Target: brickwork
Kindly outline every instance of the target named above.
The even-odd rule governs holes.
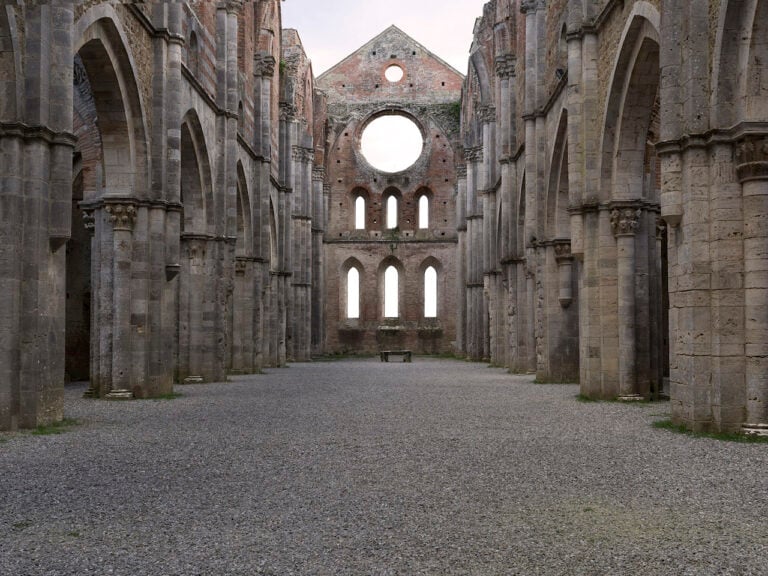
[[[458,127],[457,109],[461,86],[462,76],[398,29],[391,27],[319,78],[318,85],[327,98],[327,118],[332,130],[326,160],[326,181],[330,185],[328,218],[325,239],[327,301],[326,345],[329,352],[371,352],[390,347],[409,347],[418,352],[451,352],[455,334],[455,254],[456,246],[454,190]],[[360,152],[360,139],[366,123],[384,112],[406,114],[417,123],[424,136],[424,151],[413,167],[398,173],[384,173],[370,166]],[[400,318],[384,319],[382,264],[388,260],[400,267]],[[424,319],[422,263],[433,260],[439,264],[438,319]],[[346,273],[351,257],[359,263],[361,276],[361,316],[359,320],[347,321],[345,306]],[[398,229],[388,231],[385,216],[386,198],[392,193],[398,198]],[[430,200],[430,222],[427,230],[418,229],[417,208],[419,197],[426,192]],[[354,230],[354,204],[359,194],[366,198],[365,230]],[[399,82],[389,82],[383,74],[390,65],[398,65],[405,73]]]

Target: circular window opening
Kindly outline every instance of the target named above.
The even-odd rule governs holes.
[[[399,66],[395,65],[391,65],[386,69],[385,74],[386,79],[390,82],[394,83],[398,82],[403,79],[404,73],[403,69]]]
[[[419,128],[414,121],[402,114],[392,114],[379,117],[370,122],[363,131],[361,141],[361,152],[370,165],[383,172],[400,172],[412,166],[421,155],[423,148],[423,136]]]

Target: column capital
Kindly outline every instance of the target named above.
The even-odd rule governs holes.
[[[254,76],[270,77],[270,78],[274,76],[276,60],[272,55],[264,52],[259,52],[254,55]]]
[[[555,252],[555,257],[558,262],[569,260],[572,260],[573,257],[571,249],[571,241],[566,239],[561,240],[555,240],[553,244]]]
[[[614,208],[611,212],[611,224],[615,237],[626,236],[632,236],[636,234],[640,222],[641,210],[636,208]]]
[[[280,102],[279,107],[279,117],[281,121],[286,121],[291,122],[297,119],[298,110],[296,106],[292,104],[285,102]]]
[[[110,221],[113,225],[114,230],[132,231],[134,227],[137,215],[136,206],[132,203],[121,201],[106,204],[104,209],[109,216]]]
[[[221,9],[226,10],[228,14],[238,14],[242,10],[243,4],[243,0],[226,0],[219,3],[218,8]]]
[[[496,121],[496,107],[489,105],[483,105],[478,108],[478,115],[482,123],[492,123]]]
[[[82,209],[82,218],[84,226],[88,233],[93,236],[95,232],[95,210],[91,208],[92,209]]]
[[[466,148],[464,151],[464,157],[467,162],[482,162],[483,158],[483,147],[481,146],[476,147]]]
[[[741,183],[757,180],[768,180],[768,136],[760,135],[746,138],[737,144],[735,155],[737,175]]]
[[[322,166],[313,166],[312,175],[312,180],[318,182],[325,182],[326,169]]]
[[[522,0],[520,7],[520,12],[525,15],[532,14],[546,7],[546,0]]]
[[[517,57],[510,53],[506,53],[495,57],[495,65],[496,73],[499,78],[505,79],[516,76],[516,67]]]

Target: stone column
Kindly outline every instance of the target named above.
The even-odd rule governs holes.
[[[617,242],[618,299],[619,371],[619,399],[628,401],[643,399],[636,392],[636,333],[635,270],[635,237],[641,214],[639,209],[627,207],[614,209],[611,214],[611,223]]]
[[[113,312],[112,377],[109,391],[105,398],[112,399],[126,399],[133,398],[131,378],[132,355],[131,344],[131,274],[133,234],[137,213],[135,204],[119,201],[105,205],[105,210],[113,227],[113,296],[112,300]]]
[[[573,269],[573,257],[571,251],[571,245],[569,241],[559,241],[554,246],[558,272],[558,298],[560,305],[564,308],[568,308],[573,300],[573,283],[572,279]]]
[[[768,138],[746,140],[739,148],[737,174],[742,186],[744,214],[750,216],[744,220],[745,319],[746,399],[746,422],[742,428],[745,433],[764,436],[768,436]]]
[[[89,386],[83,396],[87,398],[98,398],[100,389],[99,372],[99,350],[98,325],[98,301],[95,295],[99,293],[99,264],[100,256],[98,243],[95,239],[95,218],[94,209],[83,208],[83,223],[89,234],[91,247],[91,261],[90,266],[91,288],[90,317]]]

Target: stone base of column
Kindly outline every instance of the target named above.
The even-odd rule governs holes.
[[[646,400],[644,396],[637,394],[630,394],[628,395],[621,395],[617,397],[617,400],[621,402],[637,402]]]
[[[189,376],[184,379],[182,383],[185,384],[199,384],[204,383],[204,378],[200,376]]]
[[[123,389],[116,389],[110,391],[105,397],[105,399],[110,400],[128,400],[134,398],[133,392],[129,390]]]
[[[98,394],[97,390],[89,385],[88,389],[83,393],[83,398],[97,398]]]
[[[768,424],[743,424],[742,427],[742,432],[746,435],[759,436],[764,437],[768,437]]]

